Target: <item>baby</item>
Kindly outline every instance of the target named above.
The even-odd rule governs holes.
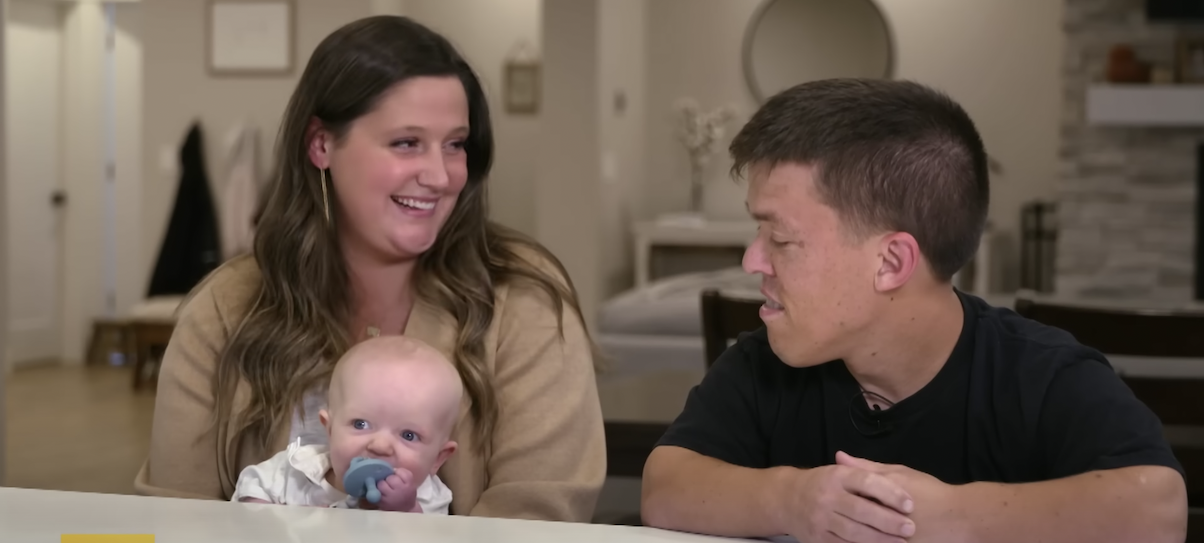
[[[349,350],[337,363],[330,382],[327,409],[319,410],[319,419],[326,430],[330,446],[291,444],[288,449],[257,465],[248,466],[241,472],[232,501],[327,507],[370,508],[374,506],[350,496],[343,487],[343,477],[354,457],[364,457],[385,460],[395,471],[376,485],[382,496],[375,507],[383,510],[448,514],[452,493],[435,474],[458,445],[450,439],[459,414],[463,386],[457,372],[442,354],[422,342],[401,336],[383,336],[362,342]]]

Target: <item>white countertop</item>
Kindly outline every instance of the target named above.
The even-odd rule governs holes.
[[[18,543],[58,543],[62,534],[154,534],[156,543],[311,543],[348,542],[360,543],[418,541],[425,543],[455,543],[478,542],[505,543],[569,542],[578,543],[694,543],[739,541],[638,527],[513,520],[268,505],[103,494],[0,488],[0,541]]]

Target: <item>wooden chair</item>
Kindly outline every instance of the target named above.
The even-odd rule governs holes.
[[[1110,309],[1068,305],[1019,297],[1015,303],[1015,310],[1020,315],[1069,332],[1081,343],[1096,349],[1109,356],[1192,358],[1204,359],[1204,312],[1164,310]],[[1139,399],[1159,417],[1164,425],[1204,429],[1204,411],[1199,402],[1204,395],[1204,378],[1139,376],[1121,372],[1121,377]],[[1186,472],[1189,505],[1193,508],[1204,507],[1204,449],[1197,444],[1179,443],[1171,439],[1172,449]],[[1188,541],[1204,541],[1204,515],[1193,514],[1189,522]]]
[[[607,453],[607,476],[642,477],[645,462],[657,443],[668,429],[668,422],[648,422],[604,421]]]
[[[765,301],[749,298],[726,297],[717,289],[708,289],[701,292],[701,316],[706,358],[705,362],[708,369],[741,333],[755,331],[764,325],[758,312]]]

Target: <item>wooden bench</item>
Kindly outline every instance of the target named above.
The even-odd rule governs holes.
[[[133,359],[133,375],[132,382],[134,390],[139,390],[148,383],[153,386],[156,382],[158,363],[171,338],[176,321],[176,311],[183,300],[183,296],[163,296],[149,299],[131,309],[130,315],[126,320],[129,339],[128,346]]]

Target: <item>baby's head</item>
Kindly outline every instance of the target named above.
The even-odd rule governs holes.
[[[417,483],[436,472],[457,447],[451,436],[459,415],[463,385],[456,370],[441,353],[420,341],[402,336],[385,336],[367,340],[351,348],[336,364],[328,392],[328,408],[318,414],[328,433],[335,486],[341,489],[342,478],[354,457],[360,456],[384,460],[396,468],[404,468],[412,472]]]

